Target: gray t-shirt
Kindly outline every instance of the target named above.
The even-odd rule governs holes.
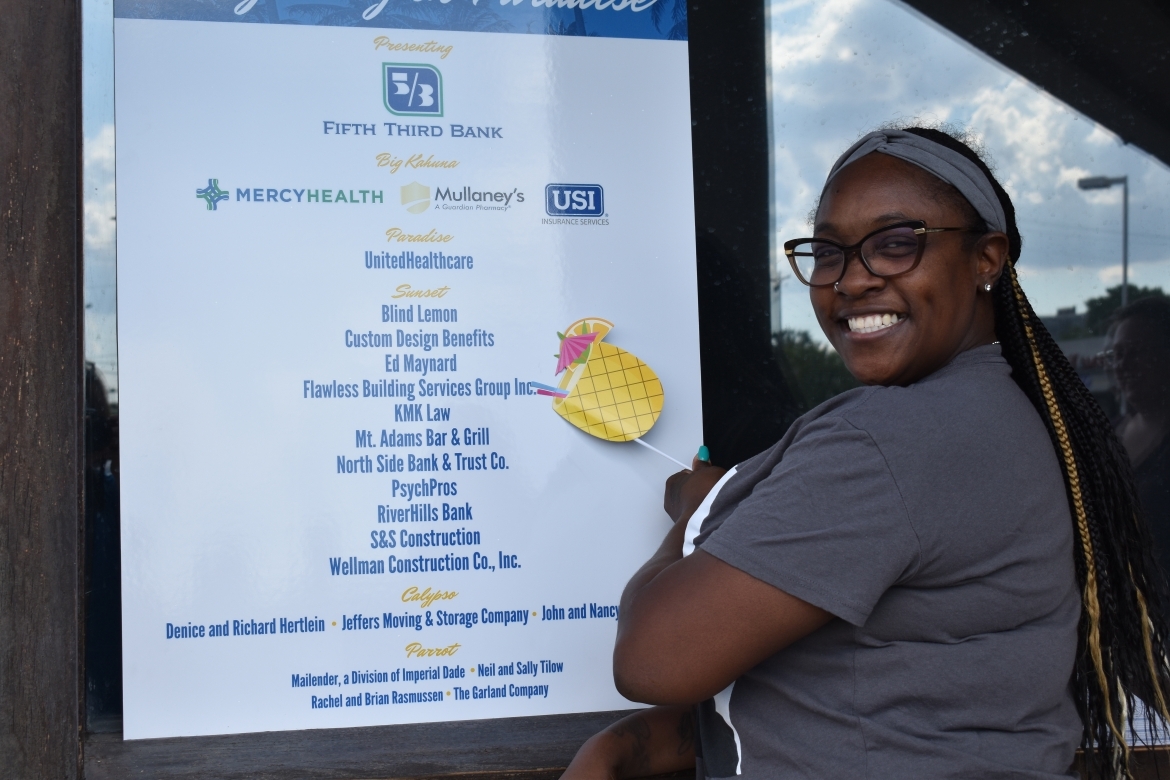
[[[685,553],[692,545],[835,616],[827,625],[744,673],[730,688],[698,708],[702,770],[708,777],[783,778],[1036,778],[1067,778],[1082,729],[1069,688],[1076,648],[1080,601],[1074,575],[1072,527],[1063,479],[1052,443],[1037,412],[1014,382],[997,345],[966,351],[940,371],[909,387],[869,387],[847,392],[801,417],[773,448],[739,465],[689,521]]]

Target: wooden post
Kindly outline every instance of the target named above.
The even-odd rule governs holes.
[[[5,778],[80,778],[82,684],[80,592],[83,378],[80,201],[80,2],[0,0],[0,228],[3,258],[0,262],[0,768]]]

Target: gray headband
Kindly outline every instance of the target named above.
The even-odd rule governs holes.
[[[868,133],[841,155],[833,166],[826,180],[825,188],[842,169],[874,151],[907,161],[925,170],[956,188],[969,202],[992,230],[1006,232],[1007,220],[1001,203],[987,175],[973,162],[961,154],[945,146],[909,132],[898,130],[885,130]]]

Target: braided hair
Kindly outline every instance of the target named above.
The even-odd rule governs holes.
[[[1051,437],[1064,477],[1076,538],[1075,570],[1082,597],[1077,654],[1070,686],[1084,726],[1082,741],[1087,767],[1096,777],[1130,778],[1127,730],[1133,728],[1134,696],[1143,700],[1150,709],[1170,722],[1170,667],[1167,660],[1166,581],[1154,558],[1152,536],[1140,509],[1129,460],[1107,417],[1037,316],[1021,287],[1015,269],[1022,246],[1013,203],[984,160],[967,144],[943,130],[912,127],[903,129],[963,154],[984,172],[994,189],[1006,215],[1010,257],[992,292],[996,333],[1015,380],[1038,411]],[[968,212],[968,225],[976,237],[990,230],[958,190],[940,180],[942,195]],[[1151,718],[1146,736],[1153,739],[1156,728]]]

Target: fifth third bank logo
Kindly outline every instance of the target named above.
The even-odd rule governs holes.
[[[393,114],[401,116],[420,116],[439,117],[443,116],[442,78],[439,70],[433,66],[422,64],[383,63],[384,101],[385,107]]]
[[[604,215],[604,191],[600,185],[590,184],[547,184],[546,189],[546,212],[551,216],[596,217]]]

